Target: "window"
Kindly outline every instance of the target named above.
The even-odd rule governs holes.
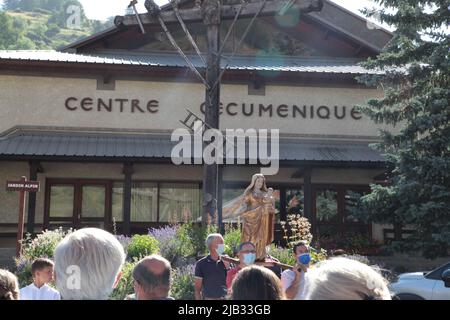
[[[132,183],[131,196],[131,207],[130,220],[133,222],[152,222],[157,221],[157,200],[158,202],[157,193],[157,183],[139,182]],[[115,221],[119,222],[123,221],[123,182],[118,182],[113,184],[112,197],[112,211]]]
[[[302,189],[286,189],[286,211],[287,215],[292,214],[303,214],[304,212],[304,194]]]
[[[361,191],[347,190],[345,192],[345,222],[354,223],[358,223],[359,221],[356,214],[358,210],[358,203],[360,199],[365,193]]]
[[[82,211],[81,216],[85,218],[103,218],[105,215],[105,186],[82,186]]]
[[[56,217],[72,218],[74,210],[74,198],[75,190],[74,186],[68,185],[52,185],[50,193],[50,207],[49,216],[53,218]]]
[[[201,215],[202,210],[201,201],[201,191],[198,184],[178,184],[160,183],[159,210],[159,222],[188,221],[196,221]]]
[[[339,223],[338,204],[337,197],[338,199],[338,193],[333,190],[324,190],[322,191],[318,191],[316,195],[316,215],[318,223]]]
[[[131,215],[130,220],[133,222],[173,222],[177,221],[196,220],[201,216],[201,191],[198,184],[165,183],[147,182],[132,182],[131,199]],[[112,215],[116,222],[123,222],[123,182],[114,182],[112,190]]]
[[[323,241],[332,243],[338,246],[345,247],[356,241],[360,243],[369,243],[370,237],[369,226],[358,219],[357,215],[359,199],[368,191],[361,187],[356,187],[334,186],[325,188],[318,187],[315,191],[315,231],[319,238]]]
[[[46,183],[48,184],[48,193],[46,193],[46,209],[44,217],[45,227],[51,227],[57,225],[61,225],[70,226],[78,229],[85,227],[98,227],[103,228],[108,220],[107,211],[107,195],[109,182],[105,181],[95,180],[75,179],[71,180],[67,179],[48,179]]]

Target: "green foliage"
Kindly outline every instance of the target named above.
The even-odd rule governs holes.
[[[158,253],[159,250],[158,241],[154,238],[148,235],[135,235],[131,238],[131,242],[128,245],[127,251],[128,259],[131,259],[135,258],[139,259],[145,256]]]
[[[38,258],[46,258],[53,259],[55,250],[57,245],[64,237],[72,232],[72,229],[65,231],[61,228],[52,231],[47,230],[33,238],[28,233],[22,243],[22,253],[20,257],[15,260],[16,269],[15,273],[19,279],[19,283],[21,287],[28,285],[32,282],[31,265],[34,260]]]
[[[67,45],[83,37],[85,37],[105,29],[112,25],[113,20],[109,19],[105,22],[94,20],[90,20],[85,16],[82,5],[76,0],[43,0],[41,1],[35,0],[17,1],[5,1],[3,6],[6,11],[0,11],[0,27],[2,31],[0,34],[0,50],[47,49],[55,49],[59,47]],[[69,5],[74,5],[79,8],[80,20],[70,19],[79,12],[66,12]],[[75,26],[71,23],[75,21],[80,22],[80,26]]]
[[[281,227],[283,231],[283,239],[287,242],[288,247],[292,248],[297,242],[302,241],[306,241],[308,244],[311,243],[312,235],[310,231],[311,225],[308,220],[308,219],[299,214],[288,214],[287,217],[287,221],[281,221]]]
[[[46,230],[41,234],[37,235],[33,240],[28,233],[23,241],[22,256],[32,260],[45,257],[49,258],[53,258],[56,247],[61,240],[68,234],[72,233],[72,229],[65,231],[61,228],[53,230]]]
[[[432,258],[449,255],[450,244],[450,65],[448,25],[449,21],[448,1],[374,0],[385,8],[378,14],[381,20],[396,28],[393,39],[376,59],[370,59],[363,65],[368,68],[379,68],[387,72],[383,75],[368,75],[358,79],[363,83],[384,89],[384,96],[379,99],[373,99],[368,102],[368,106],[360,109],[376,123],[397,126],[399,132],[389,132],[385,130],[381,132],[381,142],[373,146],[386,155],[392,166],[387,186],[372,185],[372,193],[361,199],[360,218],[380,223],[386,223],[412,227],[416,232],[406,240],[396,245],[395,250],[421,251],[425,257]]]
[[[199,245],[196,241],[197,240],[197,236],[196,232],[198,232],[197,226],[193,223],[185,223],[180,226],[177,231],[176,235],[177,241],[176,252],[178,256],[192,256],[196,255]]]
[[[127,261],[124,265],[122,271],[122,275],[117,286],[113,291],[110,297],[111,300],[125,300],[129,294],[134,293],[134,281],[132,276],[132,272],[138,260],[134,259],[133,261]]]
[[[234,256],[238,253],[238,248],[241,242],[241,232],[242,234],[240,222],[237,227],[235,227],[231,224],[229,224],[225,225],[225,232],[224,239],[225,247],[225,251],[224,253],[230,256]]]
[[[194,281],[195,283],[194,271],[195,265],[187,265],[173,270],[172,284],[171,289],[171,296],[177,300],[194,300],[195,296]]]
[[[269,254],[273,257],[277,259],[282,263],[290,265],[295,265],[296,261],[292,251],[292,249],[280,247],[274,244],[271,244]]]
[[[197,223],[189,222],[182,225],[179,229],[183,229],[186,231],[179,231],[186,234],[186,238],[191,240],[192,246],[192,253],[195,255],[205,255],[208,251],[205,244],[205,240],[209,234],[218,232],[217,226],[210,224],[204,225]]]

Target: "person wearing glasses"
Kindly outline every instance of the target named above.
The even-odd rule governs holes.
[[[240,263],[235,267],[227,271],[226,284],[228,291],[230,290],[233,281],[237,273],[242,269],[247,266],[254,264],[256,257],[256,249],[255,245],[251,242],[244,242],[240,244],[238,251],[238,255]]]

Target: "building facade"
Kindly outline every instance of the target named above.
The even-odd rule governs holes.
[[[42,182],[40,192],[28,195],[26,229],[35,233],[47,228],[94,226],[126,233],[145,232],[149,228],[172,222],[200,218],[202,208],[201,193],[202,165],[174,165],[171,160],[172,141],[169,134],[180,127],[189,110],[201,117],[203,111],[204,87],[187,68],[185,62],[171,47],[162,30],[152,26],[142,35],[137,26],[123,26],[117,18],[116,26],[56,51],[0,51],[0,181],[17,180],[22,176]],[[322,11],[305,15],[292,13],[283,18],[260,17],[224,76],[221,92],[220,129],[280,129],[280,171],[275,175],[267,177],[268,186],[275,188],[277,215],[277,238],[282,239],[279,223],[292,213],[302,213],[311,220],[315,234],[320,237],[337,237],[359,235],[382,241],[390,231],[389,227],[363,224],[352,216],[357,198],[369,191],[369,185],[383,180],[387,165],[382,156],[370,148],[369,144],[377,141],[378,127],[355,109],[383,93],[379,89],[361,86],[355,78],[373,71],[363,69],[358,63],[379,53],[391,38],[390,32],[369,25],[367,21],[326,0]],[[254,164],[223,165],[222,196],[223,204],[241,194],[259,168]],[[18,193],[0,189],[0,233],[3,246],[13,243],[17,227]],[[249,21],[240,21],[225,47],[228,54],[234,51],[240,31]],[[201,49],[205,49],[204,28],[199,24],[190,24],[190,28]],[[184,50],[191,51],[178,25],[170,29]],[[189,53],[195,65],[201,68],[201,59]],[[193,1],[185,1],[184,6],[193,5]],[[225,33],[229,22],[224,22]]]

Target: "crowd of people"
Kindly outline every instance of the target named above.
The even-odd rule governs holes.
[[[387,300],[391,299],[386,280],[373,268],[358,261],[343,257],[335,257],[322,262],[313,268],[309,268],[310,249],[306,243],[300,242],[293,247],[293,253],[297,262],[293,267],[282,272],[274,264],[266,265],[256,262],[256,246],[251,242],[244,242],[239,247],[239,263],[233,263],[224,256],[224,240],[221,234],[210,234],[205,241],[210,254],[196,262],[195,270],[195,299],[200,300],[329,300]],[[33,262],[32,267],[33,282],[20,290],[16,276],[7,270],[0,269],[0,300],[106,300],[119,282],[126,255],[122,246],[115,236],[103,230],[94,228],[86,228],[74,232],[65,237],[58,245],[55,251],[54,262],[48,259],[38,259]],[[128,299],[145,300],[174,300],[170,295],[171,287],[172,269],[169,261],[158,255],[151,255],[143,258],[137,263],[132,273],[134,284],[134,294]],[[56,290],[47,285],[54,280]]]

